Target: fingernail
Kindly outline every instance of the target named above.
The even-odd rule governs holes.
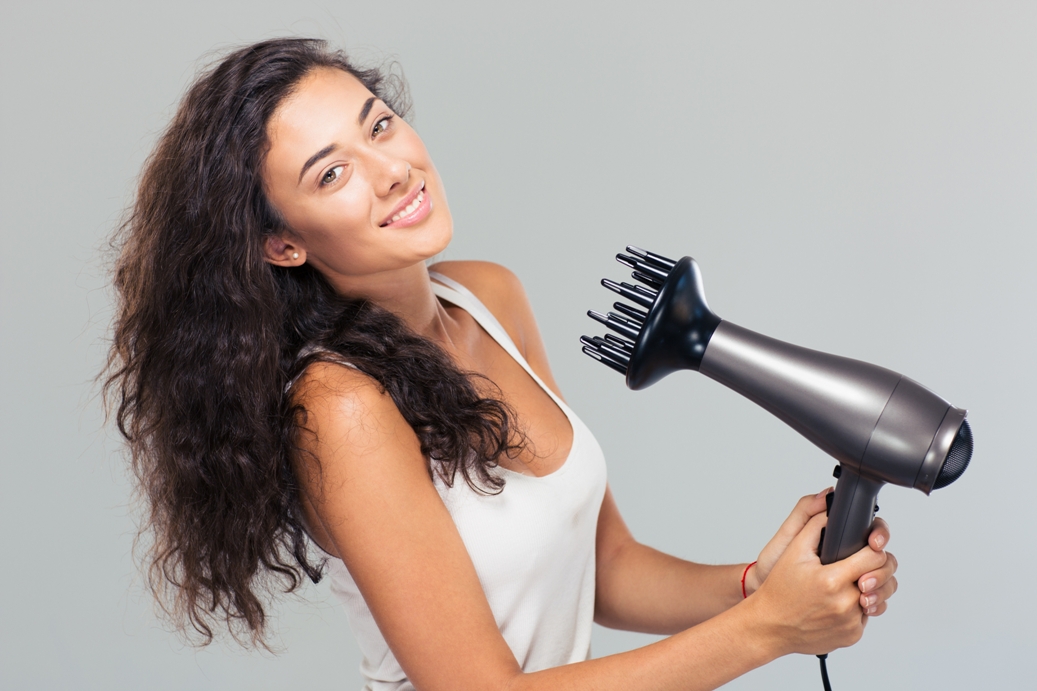
[[[875,540],[877,547],[881,549],[885,543],[885,539],[882,535],[878,535]]]
[[[877,600],[877,595],[872,594],[865,598],[865,603],[868,608],[872,608],[876,604]]]
[[[817,497],[823,497],[827,494],[833,489],[832,487],[828,487],[817,494]]]
[[[870,578],[862,583],[862,588],[864,592],[868,592],[872,590],[876,587],[877,583],[877,579],[874,578]]]
[[[869,615],[870,615],[874,614],[877,610],[877,606],[872,606],[868,607],[865,613]]]

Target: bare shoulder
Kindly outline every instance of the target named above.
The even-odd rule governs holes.
[[[474,261],[450,261],[440,262],[429,267],[430,271],[438,272],[462,284],[482,302],[505,328],[523,353],[529,336],[530,323],[533,319],[532,309],[521,281],[510,269],[494,262]]]
[[[292,400],[309,410],[333,408],[345,412],[361,415],[376,411],[384,406],[388,397],[378,383],[368,375],[352,367],[327,361],[318,361],[308,366],[292,388]]]
[[[317,362],[308,367],[292,390],[293,401],[305,409],[305,420],[301,426],[300,445],[325,460],[333,457],[340,463],[349,463],[353,459],[364,456],[375,448],[390,446],[410,448],[417,443],[416,436],[391,397],[377,381],[357,369],[332,362]]]

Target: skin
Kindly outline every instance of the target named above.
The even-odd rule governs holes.
[[[821,654],[857,642],[870,616],[882,615],[896,587],[896,559],[884,549],[889,540],[888,526],[878,519],[865,549],[836,564],[821,566],[816,549],[825,520],[825,492],[801,498],[746,576],[749,598],[743,600],[740,581],[746,565],[705,566],[666,555],[637,542],[626,527],[610,490],[606,490],[597,525],[596,622],[615,628],[673,635],[657,643],[630,652],[534,673],[523,673],[499,631],[462,540],[428,476],[416,436],[388,396],[368,377],[347,367],[321,362],[310,367],[292,393],[310,414],[299,444],[310,452],[297,459],[307,523],[316,542],[345,561],[396,658],[416,687],[425,691],[468,689],[711,689],[789,652]],[[501,465],[540,477],[563,464],[572,444],[572,429],[563,413],[513,359],[463,310],[441,302],[433,294],[425,261],[446,248],[453,224],[440,178],[418,134],[378,100],[360,122],[357,118],[372,95],[352,75],[322,68],[305,77],[268,124],[270,145],[262,173],[267,194],[287,223],[265,246],[267,262],[283,266],[313,265],[344,295],[367,298],[397,314],[416,332],[436,342],[461,368],[485,374],[514,411],[530,444]],[[558,394],[528,299],[516,277],[504,267],[484,262],[444,262],[433,267],[470,288],[498,318],[536,373]],[[385,219],[423,183],[433,208],[420,222],[406,227],[384,226]],[[331,144],[335,148],[299,178],[304,162]]]

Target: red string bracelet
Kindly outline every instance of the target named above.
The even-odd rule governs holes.
[[[743,597],[743,599],[747,598],[747,594],[745,584],[745,582],[749,569],[758,562],[754,561],[747,566],[743,572],[741,579],[741,586]]]

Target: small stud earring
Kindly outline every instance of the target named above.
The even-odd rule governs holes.
[[[294,252],[292,256],[293,259],[297,259],[299,258],[299,254],[298,252]]]

